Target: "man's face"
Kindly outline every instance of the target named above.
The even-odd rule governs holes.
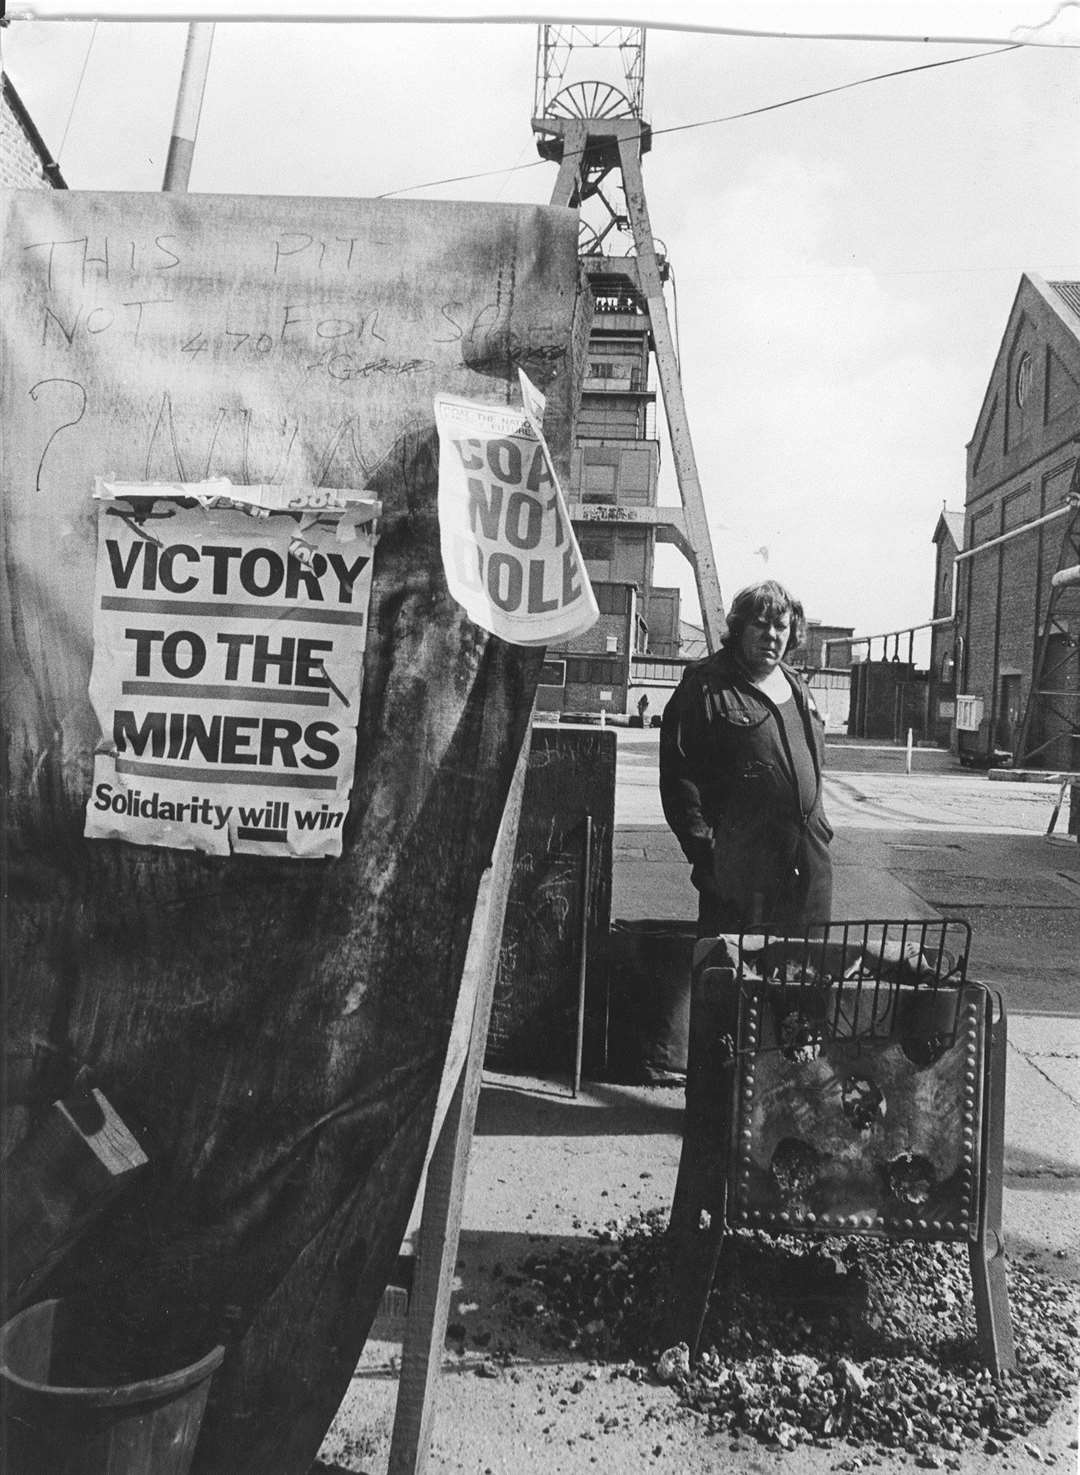
[[[790,634],[790,613],[770,616],[762,615],[746,624],[740,638],[739,647],[742,661],[753,676],[766,676],[774,671],[786,650]]]

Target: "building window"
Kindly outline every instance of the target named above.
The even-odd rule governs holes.
[[[618,685],[622,679],[622,666],[618,660],[584,658],[568,659],[566,663],[566,679],[568,683],[583,684]]]
[[[1020,360],[1016,374],[1015,393],[1018,406],[1023,407],[1027,398],[1031,385],[1033,369],[1031,355],[1025,351]]]
[[[677,661],[667,662],[653,658],[633,663],[631,680],[635,682],[678,683],[684,673],[687,662]]]
[[[549,687],[564,687],[566,682],[566,662],[562,660],[544,660],[537,685]]]
[[[607,530],[582,528],[577,531],[577,538],[582,557],[586,560],[604,560],[609,558],[612,551],[613,541],[611,535]]]
[[[625,585],[605,583],[597,583],[594,587],[594,592],[597,602],[599,613],[607,615],[625,615],[628,608],[630,591]]]

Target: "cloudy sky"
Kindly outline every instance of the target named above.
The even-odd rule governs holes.
[[[965,453],[1022,271],[1080,279],[1080,191],[1076,187],[1080,122],[1080,49],[1032,46],[875,82],[735,121],[708,121],[894,71],[995,49],[993,45],[727,36],[650,28],[646,45],[645,111],[656,133],[643,167],[652,223],[673,264],[685,395],[725,596],[764,572],[790,581],[812,616],[872,634],[927,620],[932,590],[932,534],[941,505],[963,506]],[[536,59],[535,24],[218,23],[190,189],[197,191],[546,202],[554,185],[555,166],[538,162],[530,126]],[[160,189],[187,29],[182,23],[100,21],[14,21],[0,36],[6,68],[73,189]],[[611,52],[577,53],[571,74],[620,80]],[[662,576],[692,589],[679,556],[667,550]],[[662,501],[678,500],[670,456],[664,456]]]

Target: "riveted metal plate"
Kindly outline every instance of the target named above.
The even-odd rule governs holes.
[[[729,1222],[783,1231],[870,1232],[929,1239],[974,1239],[980,1190],[987,990],[970,982],[937,990],[931,1007],[948,1016],[955,1028],[935,1035],[932,1019],[913,1020],[911,1010],[927,1009],[927,1001],[901,988],[892,991],[888,1031],[883,1033],[879,1007],[872,998],[838,981],[828,1002],[831,1014],[849,1021],[844,1033],[817,1032],[791,1013],[791,991],[763,982],[739,987]]]

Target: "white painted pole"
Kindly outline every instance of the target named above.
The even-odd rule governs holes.
[[[187,192],[203,100],[215,27],[215,23],[191,22],[189,26],[173,125],[162,190],[168,192]]]
[[[913,745],[913,729],[909,727],[907,731],[906,764],[906,773],[910,775],[912,771]]]

